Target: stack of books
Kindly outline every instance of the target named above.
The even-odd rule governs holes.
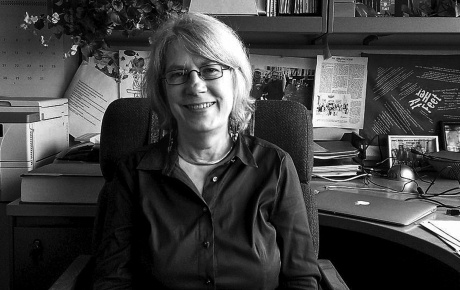
[[[354,160],[359,156],[359,149],[355,148],[349,141],[314,141],[314,157],[313,176],[327,177],[338,176],[353,176],[360,172],[361,168],[360,164]]]
[[[307,15],[312,14],[319,15],[322,2],[317,0],[266,0],[266,16],[271,17],[281,15],[286,16]]]

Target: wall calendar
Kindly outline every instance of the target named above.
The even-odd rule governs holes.
[[[2,19],[2,24],[0,27],[0,96],[19,97],[42,97],[55,98],[62,97],[69,81],[69,71],[65,69],[69,62],[75,62],[75,60],[63,59],[64,45],[62,39],[51,41],[48,47],[41,45],[39,37],[31,33],[33,32],[23,30],[20,26],[23,22],[26,12],[30,15],[50,14],[48,3],[49,0],[0,0],[0,19]]]

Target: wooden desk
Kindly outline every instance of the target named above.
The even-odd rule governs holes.
[[[436,212],[406,227],[395,226],[353,218],[323,213],[319,213],[320,235],[320,256],[331,259],[335,265],[348,283],[354,285],[351,289],[385,289],[391,285],[392,289],[404,289],[404,287],[398,288],[396,284],[382,284],[380,288],[376,285],[374,288],[359,281],[367,281],[363,277],[368,274],[374,277],[366,282],[368,283],[391,277],[390,282],[396,276],[387,271],[392,268],[396,272],[402,272],[401,277],[407,280],[408,289],[430,289],[433,285],[437,285],[434,289],[460,289],[460,257],[447,245],[434,235],[419,226],[420,221],[428,219],[451,220],[460,220],[460,217],[446,216],[446,208],[440,207]],[[313,179],[312,188],[319,191],[324,190],[328,187],[332,189],[351,191],[397,199],[413,198],[415,194],[393,192],[380,190],[376,191],[367,190],[371,188],[381,188],[372,184],[364,184],[362,179],[339,183]],[[450,188],[459,188],[459,182],[445,179],[437,181],[428,192],[437,193]],[[398,183],[381,178],[371,178],[373,182],[384,187],[388,186],[394,189],[398,189]],[[436,199],[450,205],[460,205],[460,197],[445,197]],[[354,267],[363,271],[359,276],[346,269],[350,267],[350,261],[355,261]],[[416,277],[419,282],[421,277],[428,278],[419,285],[414,287],[411,277]],[[428,184],[420,183],[421,188],[426,190]],[[347,281],[347,275],[351,276],[351,281]],[[441,280],[439,275],[447,277]],[[425,267],[428,272],[423,274]],[[431,275],[439,276],[434,279]],[[373,270],[366,271],[366,267]],[[336,238],[340,237],[338,244]],[[429,284],[430,279],[434,282]],[[396,263],[403,264],[395,266]]]

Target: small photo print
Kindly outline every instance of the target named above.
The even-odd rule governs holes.
[[[460,152],[460,122],[441,122],[441,129],[443,149],[447,151],[456,152]]]
[[[424,154],[431,152],[435,152],[439,151],[439,143],[438,136],[422,136],[400,135],[388,135],[389,155],[389,163],[390,167],[396,164],[404,164],[414,168],[422,168],[429,165],[428,161],[425,159]]]

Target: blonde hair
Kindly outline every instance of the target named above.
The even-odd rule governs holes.
[[[166,53],[170,44],[177,41],[184,45],[189,52],[230,67],[231,69],[235,94],[233,106],[230,118],[232,127],[236,128],[239,133],[247,128],[254,109],[254,100],[250,95],[252,84],[252,71],[246,48],[234,30],[215,18],[204,14],[189,12],[170,18],[156,30],[151,40],[152,43],[148,67],[143,83],[143,97],[150,98],[153,109],[158,115],[161,128],[167,130],[175,129],[175,121],[170,109],[166,95],[163,90],[163,79],[166,63]]]

